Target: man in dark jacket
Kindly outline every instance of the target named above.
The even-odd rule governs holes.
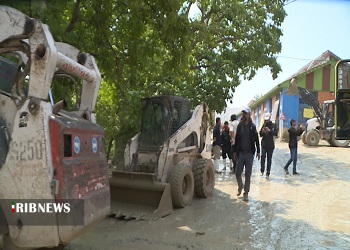
[[[296,121],[293,119],[292,118],[290,122],[291,126],[288,131],[289,133],[289,145],[291,157],[288,161],[284,168],[285,172],[288,176],[288,173],[289,175],[288,168],[292,161],[293,161],[293,174],[295,175],[300,174],[296,171],[297,157],[297,147],[298,145],[297,136],[300,136],[303,132],[304,130],[304,126],[302,125],[301,124],[299,128],[296,128]]]
[[[278,130],[276,126],[270,119],[270,115],[271,114],[267,113],[264,116],[264,123],[259,133],[262,138],[261,143],[261,148],[262,153],[261,158],[261,173],[263,176],[265,169],[265,160],[267,154],[267,163],[266,178],[269,178],[271,168],[272,158],[273,152],[275,147],[274,136],[277,136],[278,132]]]
[[[219,165],[220,153],[221,146],[222,142],[221,133],[221,121],[220,117],[217,117],[216,120],[216,124],[213,130],[213,145],[212,143],[213,148],[214,164],[216,173],[221,173]]]
[[[224,168],[221,170],[226,170],[227,163],[226,159],[228,156],[229,160],[229,164],[231,164],[232,160],[231,138],[229,129],[227,120],[226,122],[225,120],[221,136],[222,136],[222,155]],[[231,165],[229,165],[230,167],[231,170]]]
[[[237,196],[239,196],[244,188],[244,201],[248,201],[248,195],[250,188],[250,182],[255,151],[256,148],[257,157],[260,161],[260,152],[259,139],[255,124],[252,121],[250,117],[250,109],[248,108],[243,110],[242,111],[242,121],[238,124],[235,138],[234,151],[234,158],[237,158],[237,162],[236,177],[238,184],[238,189]],[[243,187],[242,175],[243,169],[245,166],[245,182]]]

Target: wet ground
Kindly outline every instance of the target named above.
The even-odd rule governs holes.
[[[153,222],[131,220],[127,221],[110,218],[106,219],[70,244],[67,248],[71,250],[82,249],[136,249],[168,250],[173,249],[310,249],[350,249],[350,148],[331,148],[326,143],[317,147],[308,147],[299,142],[299,149],[297,170],[300,176],[286,176],[282,168],[289,157],[289,150],[286,143],[276,142],[270,179],[260,175],[260,166],[258,160],[254,161],[251,189],[249,196],[249,202],[244,202],[241,197],[236,197],[237,185],[235,177],[227,172],[223,174],[216,174],[216,189],[213,197],[206,199],[194,199],[190,207],[182,209],[175,209],[171,215]]]

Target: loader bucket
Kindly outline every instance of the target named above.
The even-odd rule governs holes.
[[[143,219],[146,220],[155,220],[161,217],[163,217],[171,213],[173,209],[171,196],[170,185],[169,183],[162,183],[154,180],[154,175],[149,173],[143,173],[119,171],[113,171],[109,183],[110,183],[111,201],[111,214],[117,217],[121,217],[125,216],[125,219],[135,218],[137,220]]]
[[[297,84],[297,80],[294,78],[292,78],[290,82],[290,84],[288,88],[285,93],[288,95],[294,96],[292,95],[297,95],[299,94],[299,90]]]

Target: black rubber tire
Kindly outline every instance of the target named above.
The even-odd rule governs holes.
[[[349,145],[350,141],[350,140],[339,140],[335,139],[335,131],[333,131],[331,135],[331,137],[329,141],[330,145],[334,147],[345,147]]]
[[[196,163],[193,171],[194,175],[194,192],[198,198],[205,198],[209,197],[213,195],[215,183],[215,179],[214,166],[212,160],[206,159],[199,159]]]
[[[3,121],[1,117],[0,118],[0,168],[5,163],[8,151],[8,146],[6,136],[6,132],[5,134],[4,128],[6,127],[6,123]]]
[[[0,244],[0,250],[10,250],[8,249],[15,250],[20,250],[31,249],[29,248],[21,248],[16,246],[12,241],[11,237],[7,234],[3,234],[2,237],[2,242]]]
[[[306,131],[304,131],[301,136],[301,137],[303,144],[307,144],[306,137],[307,134]]]
[[[306,141],[309,146],[317,146],[319,143],[320,137],[318,132],[314,130],[312,130],[308,132],[306,136]]]
[[[172,170],[168,181],[170,184],[173,206],[178,208],[182,208],[187,206],[191,204],[193,198],[194,190],[194,181],[193,174],[191,169],[188,165],[179,163]]]

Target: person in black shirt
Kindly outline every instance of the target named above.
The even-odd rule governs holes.
[[[216,119],[216,124],[213,130],[213,145],[212,143],[213,148],[214,164],[216,173],[221,173],[219,163],[220,155],[220,151],[222,142],[221,133],[221,119],[222,118],[218,117]]]
[[[244,196],[243,200],[248,202],[248,195],[250,188],[250,182],[255,151],[257,152],[257,157],[260,161],[260,152],[259,137],[255,125],[252,121],[250,117],[250,109],[248,108],[243,110],[242,111],[242,121],[238,124],[235,138],[234,151],[234,157],[237,161],[236,177],[238,184],[238,189],[237,196],[241,195],[242,191],[244,187]],[[245,182],[243,187],[242,175],[243,169],[245,166]]]
[[[259,133],[262,138],[261,143],[262,152],[261,159],[261,173],[263,176],[265,169],[265,159],[267,155],[267,163],[266,178],[269,178],[271,168],[272,158],[273,152],[275,147],[274,136],[277,136],[278,132],[278,130],[276,126],[270,119],[270,115],[271,114],[267,113],[264,116],[264,123]]]
[[[284,168],[285,172],[288,176],[288,173],[289,175],[288,168],[292,161],[293,163],[293,174],[295,175],[300,174],[296,171],[297,157],[297,147],[298,145],[297,136],[300,136],[303,132],[305,128],[302,124],[299,128],[296,128],[296,121],[293,119],[292,118],[290,122],[291,126],[288,130],[289,134],[289,145],[291,157],[290,158],[286,164]]]
[[[226,160],[227,156],[229,159],[229,164],[231,165],[232,161],[232,156],[231,141],[230,131],[228,125],[228,121],[225,121],[221,136],[222,138],[222,155],[224,168],[221,170],[226,170],[227,161]],[[230,170],[232,167],[232,166],[230,166]]]

